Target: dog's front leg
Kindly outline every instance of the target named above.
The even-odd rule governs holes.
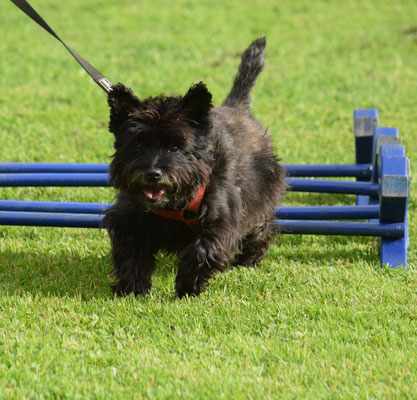
[[[218,271],[224,271],[227,267],[234,251],[236,251],[236,242],[233,232],[223,232],[223,234],[220,229],[215,232],[203,232],[198,235],[196,239],[186,250],[180,258],[175,288],[180,298],[186,295],[199,295],[206,285],[209,279]]]
[[[136,295],[145,295],[150,291],[151,285],[151,277],[155,267],[155,255],[158,249],[153,245],[145,237],[128,235],[117,231],[111,232],[112,257],[114,266],[113,271],[116,278],[112,286],[114,293],[121,297],[132,293]]]

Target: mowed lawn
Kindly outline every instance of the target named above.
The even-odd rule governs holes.
[[[216,277],[200,298],[178,300],[174,291],[175,257],[161,253],[151,295],[146,298],[114,298],[108,286],[111,281],[108,237],[104,231],[80,229],[0,227],[0,398],[193,399],[288,399],[417,398],[417,361],[416,186],[412,181],[410,205],[410,245],[408,270],[380,268],[377,238],[363,238],[283,235],[277,238],[266,259],[258,269],[238,268]],[[32,0],[34,6],[65,41],[114,82],[122,81],[142,97],[164,93],[184,93],[192,83],[204,81],[212,92],[215,104],[220,104],[230,88],[242,52],[255,37],[267,35],[267,65],[253,93],[254,114],[270,129],[279,156],[287,163],[354,163],[353,109],[378,107],[381,126],[398,127],[412,167],[417,161],[417,3],[413,0],[278,1],[102,0],[56,2],[52,0]],[[112,136],[107,130],[108,111],[105,96],[58,42],[42,30],[11,3],[4,0],[0,14],[0,161],[87,162],[108,162],[112,153]],[[110,202],[115,197],[111,188],[1,188],[0,199]],[[352,196],[292,193],[285,198],[284,205],[331,205],[355,203]]]

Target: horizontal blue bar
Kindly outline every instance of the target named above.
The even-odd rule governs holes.
[[[0,187],[44,186],[109,186],[109,175],[102,173],[6,173],[0,175]],[[368,182],[354,182],[344,181],[291,178],[287,178],[287,182],[290,186],[290,190],[295,191],[299,191],[333,193],[360,194],[374,196],[378,196],[379,190],[379,184]]]
[[[274,224],[282,233],[297,234],[313,234],[336,235],[369,236],[376,236],[386,238],[399,238],[404,236],[405,226],[403,223],[396,223],[354,222],[312,221],[288,220],[275,220]],[[99,228],[104,215],[92,214],[51,213],[37,212],[0,211],[0,225],[38,226],[61,227]]]
[[[107,173],[109,164],[107,163],[98,164],[94,163],[37,163],[15,162],[0,163],[0,173]]]
[[[323,180],[313,179],[291,178],[287,178],[287,182],[290,186],[289,190],[293,191],[306,192],[332,193],[377,196],[379,195],[379,183],[363,182],[359,181],[355,182],[347,181]]]
[[[0,211],[14,211],[37,212],[66,213],[96,214],[101,214],[112,205],[108,203],[64,202],[42,201],[30,201],[8,200],[0,200]]]
[[[295,164],[283,164],[287,171],[288,175],[295,177],[309,176],[310,177],[358,177],[364,179],[370,179],[372,167],[371,164],[313,164],[309,165]],[[88,163],[25,163],[11,162],[9,163],[0,163],[0,173],[107,173],[109,164],[105,163],[100,164]]]
[[[110,186],[108,182],[109,176],[104,173],[25,173],[4,173],[0,175],[0,187],[12,187],[35,186],[86,186],[84,187]]]
[[[290,219],[367,219],[379,217],[379,205],[372,205],[370,206],[284,206],[276,208],[275,213],[275,218]],[[0,211],[46,212],[53,213],[70,213],[93,214],[101,214],[113,204],[107,203],[66,202],[40,201],[2,200],[1,200],[0,201]]]
[[[355,177],[364,180],[370,180],[372,173],[372,164],[325,164],[297,165],[299,164],[287,165],[283,165],[287,170],[288,176],[295,177]]]
[[[366,219],[379,218],[379,205],[369,205],[365,206],[289,206],[277,207],[275,211],[275,217],[281,219],[292,219],[315,220],[347,219]]]
[[[36,226],[59,227],[93,228],[99,228],[103,217],[102,215],[94,214],[84,214],[62,213],[27,212],[11,211],[0,211],[0,225]]]
[[[333,235],[364,236],[373,236],[385,238],[399,238],[404,237],[405,227],[405,223],[390,223],[368,222],[356,222],[334,221],[316,221],[294,220],[275,220],[274,225],[284,234],[310,234]]]

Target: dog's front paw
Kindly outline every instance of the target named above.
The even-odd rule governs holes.
[[[186,296],[195,297],[199,295],[204,288],[199,282],[199,276],[188,276],[184,277],[177,277],[175,289],[180,299]]]
[[[133,294],[136,296],[145,296],[150,293],[151,285],[149,284],[140,284],[136,283],[135,285],[116,283],[112,285],[113,292],[116,296],[121,297],[125,297],[131,294]]]

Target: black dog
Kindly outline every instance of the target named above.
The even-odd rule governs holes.
[[[151,277],[155,267],[155,256],[159,249],[177,253],[179,257],[175,288],[179,296],[199,294],[213,275],[231,265],[253,266],[263,259],[271,242],[269,230],[274,209],[286,188],[284,169],[279,165],[267,132],[250,114],[250,92],[265,64],[264,58],[265,38],[255,40],[242,56],[242,61],[231,91],[221,107],[213,108],[211,95],[203,83],[193,85],[184,96],[161,96],[140,100],[122,84],[117,84],[109,94],[110,118],[109,129],[115,136],[115,152],[110,168],[111,183],[119,190],[117,203],[106,211],[103,224],[108,230],[112,244],[112,256],[116,280],[112,287],[117,295],[126,295],[130,293],[145,295],[151,289]]]

